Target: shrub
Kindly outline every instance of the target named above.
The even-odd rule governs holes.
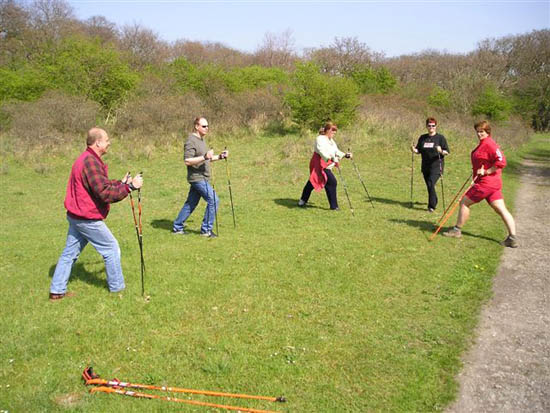
[[[376,69],[364,66],[358,66],[351,74],[351,78],[356,82],[362,94],[373,94],[377,93],[386,94],[393,90],[397,83],[395,77],[391,74],[389,70],[383,67]]]
[[[246,90],[252,90],[257,89],[271,85],[288,83],[288,74],[279,68],[270,68],[254,65],[248,67],[232,69],[226,73],[225,82],[227,88],[233,92],[242,92]]]
[[[447,110],[451,108],[451,93],[448,91],[438,86],[436,86],[432,91],[428,98],[428,104],[433,107],[439,109],[443,110]]]
[[[48,82],[43,73],[30,65],[25,65],[15,70],[11,70],[7,68],[0,68],[0,101],[12,99],[27,101],[31,101],[39,98],[48,87]]]
[[[317,131],[321,124],[330,119],[342,127],[348,124],[356,117],[356,110],[359,105],[358,88],[354,81],[348,78],[324,75],[319,72],[319,67],[312,63],[304,63],[298,65],[291,82],[291,90],[285,95],[285,101],[291,109],[293,121],[302,126]]]
[[[69,139],[68,135],[76,133],[82,135],[91,127],[96,124],[100,108],[98,104],[83,97],[71,96],[59,91],[48,91],[41,98],[34,102],[20,102],[8,103],[3,106],[3,110],[11,117],[11,130],[10,134],[13,138],[15,146],[27,148],[43,148],[65,142]]]
[[[493,86],[489,85],[484,88],[472,107],[472,115],[476,116],[483,115],[492,120],[506,120],[508,117],[512,106],[509,100],[505,97]]]

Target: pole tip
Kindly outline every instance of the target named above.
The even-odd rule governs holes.
[[[280,396],[278,397],[277,397],[275,401],[278,402],[279,402],[283,403],[287,401],[285,397],[284,396]]]

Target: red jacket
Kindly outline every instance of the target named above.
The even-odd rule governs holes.
[[[485,170],[486,170],[494,166],[497,168],[495,173],[478,177],[477,182],[480,185],[495,189],[500,189],[502,186],[502,170],[506,165],[506,160],[498,145],[496,143],[490,135],[480,141],[477,147],[471,152],[471,159],[473,172],[473,176],[476,176],[478,170],[483,166]]]
[[[310,176],[309,180],[316,191],[320,191],[321,189],[325,187],[327,180],[327,176],[324,170],[330,165],[334,163],[331,159],[328,162],[324,161],[318,153],[314,152],[309,164],[310,172]],[[338,166],[338,163],[335,164]]]
[[[108,167],[92,149],[87,148],[73,164],[67,186],[66,197],[64,203],[65,207],[70,215],[79,219],[101,220],[107,217],[110,207],[110,203],[118,202],[126,197],[130,191],[129,186],[119,181],[108,179]]]

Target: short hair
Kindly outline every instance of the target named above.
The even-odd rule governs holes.
[[[196,129],[196,126],[200,124],[200,120],[203,119],[207,120],[206,119],[204,116],[198,116],[200,117],[196,117],[193,122],[193,129]]]
[[[433,117],[428,117],[426,120],[426,126],[430,123],[435,123],[433,124],[437,125],[437,120]]]
[[[337,125],[334,123],[330,121],[329,121],[324,124],[324,126],[320,129],[320,133],[324,135],[325,134],[331,129],[337,131],[338,129]]]
[[[474,125],[474,129],[477,131],[478,129],[482,129],[484,131],[489,135],[491,135],[491,128],[490,124],[487,120],[483,120],[478,122],[477,121]]]
[[[106,135],[106,133],[103,129],[96,127],[92,127],[87,133],[87,137],[86,142],[88,147],[92,145],[102,138],[105,133]]]

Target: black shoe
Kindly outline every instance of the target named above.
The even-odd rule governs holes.
[[[180,230],[172,229],[172,232],[170,232],[174,235],[187,235],[188,233],[183,229]]]
[[[210,231],[206,232],[202,232],[201,231],[200,236],[208,238],[214,238],[218,237],[213,231]]]
[[[430,213],[432,213],[436,210],[435,209],[430,207],[426,210]]]
[[[519,244],[516,236],[509,235],[505,240],[500,242],[501,245],[504,246],[511,248],[515,248],[519,247]]]

